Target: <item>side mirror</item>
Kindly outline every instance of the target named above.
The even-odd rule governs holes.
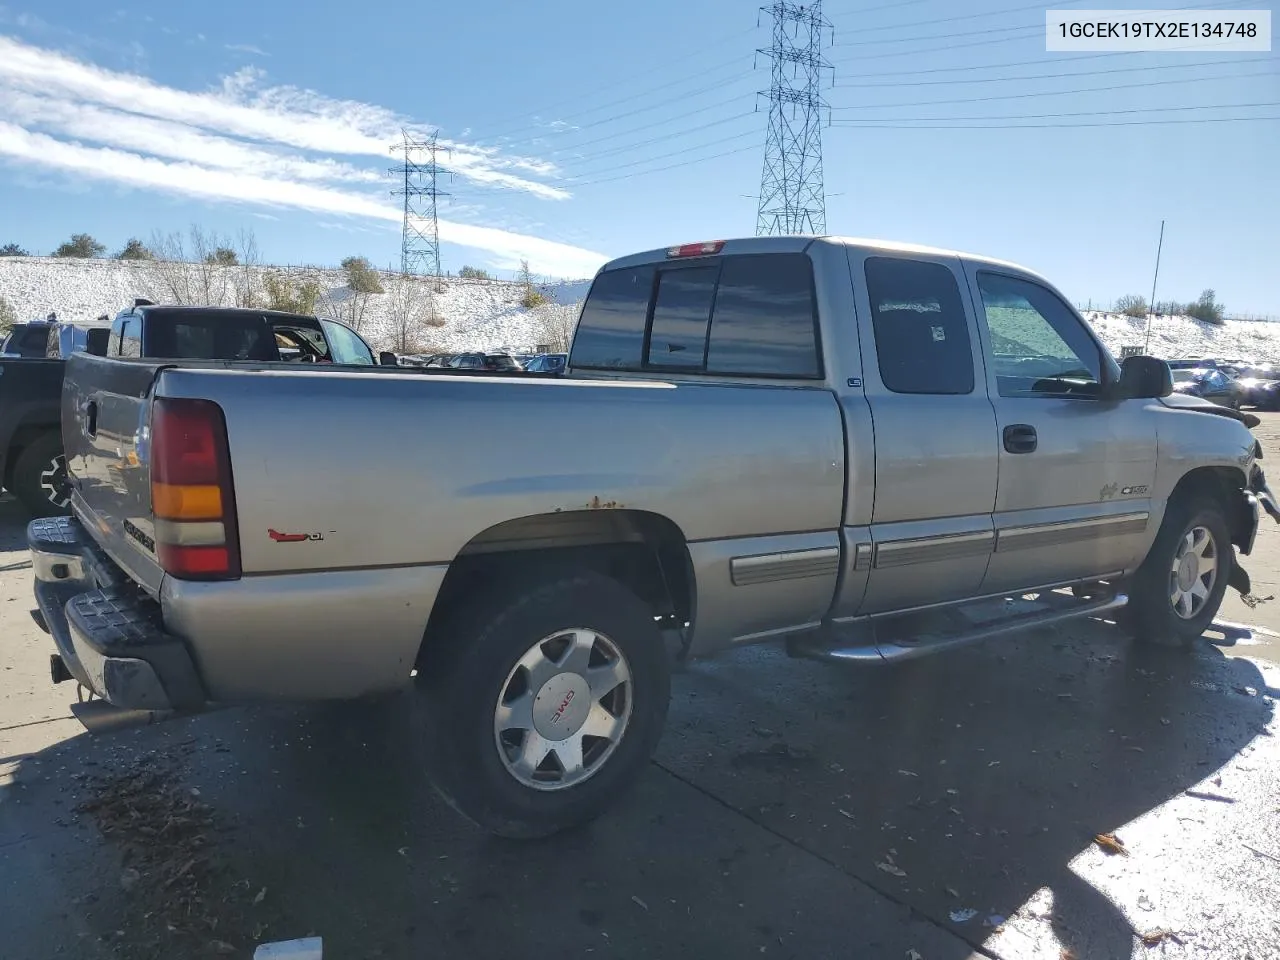
[[[393,352],[387,351],[382,351],[379,355],[379,364],[385,366],[397,366],[399,365],[397,357]]]
[[[1113,395],[1114,399],[1153,399],[1167,396],[1172,393],[1172,376],[1170,368],[1165,361],[1149,356],[1139,355],[1125,358],[1121,364],[1121,376],[1115,387]]]

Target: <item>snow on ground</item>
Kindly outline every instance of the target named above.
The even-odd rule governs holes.
[[[143,261],[26,257],[0,257],[0,294],[14,309],[19,320],[40,319],[55,311],[61,320],[88,322],[104,314],[111,317],[139,296],[165,302],[164,284],[154,265]],[[529,310],[520,305],[523,289],[518,283],[448,278],[411,278],[422,319],[416,323],[415,338],[424,352],[455,352],[509,348],[521,350],[554,340],[548,334],[548,309]],[[339,269],[262,267],[253,269],[250,283],[262,298],[262,277],[269,272],[286,273],[297,279],[317,281],[324,293],[318,312],[325,316],[331,302],[337,318],[351,321],[343,306],[351,301],[344,273]],[[390,292],[370,297],[359,329],[375,347],[391,347],[393,298]],[[240,267],[214,268],[212,301],[234,306],[237,287],[243,283],[244,273]],[[557,303],[571,305],[583,296],[589,281],[546,285],[540,288]],[[381,274],[384,289],[392,291],[394,274]],[[188,268],[194,286],[200,268]]]
[[[111,316],[138,296],[165,299],[154,267],[146,262],[93,259],[0,257],[0,294],[15,310],[20,320],[40,318],[55,310],[60,319],[88,321],[103,314]],[[421,305],[437,319],[420,324],[416,335],[424,352],[455,352],[504,348],[525,349],[554,340],[547,310],[528,310],[520,305],[521,285],[502,281],[413,278]],[[1188,317],[1153,317],[1149,353],[1166,359],[1206,356],[1280,362],[1280,324],[1257,321],[1229,321],[1218,327]],[[1089,312],[1084,315],[1117,358],[1124,346],[1142,346],[1146,340],[1146,320],[1111,313]],[[252,286],[261,295],[263,273],[274,271],[316,281],[339,312],[348,293],[342,271],[336,269],[256,267]],[[392,345],[392,294],[372,295],[360,330],[377,347]],[[585,296],[589,280],[543,287],[559,304],[573,305]],[[225,268],[220,278],[221,302],[232,305],[241,268]],[[382,274],[384,286],[391,291],[393,275]]]
[[[1164,359],[1207,357],[1213,358],[1240,359],[1257,362],[1280,362],[1280,324],[1261,321],[1228,321],[1219,326],[1183,316],[1157,316],[1151,318],[1151,337],[1146,352]],[[1083,314],[1110,350],[1119,358],[1123,346],[1145,347],[1147,320],[1113,313],[1090,312]]]

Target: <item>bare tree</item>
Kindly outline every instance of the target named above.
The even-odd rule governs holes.
[[[532,312],[536,318],[536,330],[542,344],[546,344],[552,352],[568,352],[577,325],[582,303],[565,305],[553,302],[548,302],[535,308]]]
[[[229,245],[229,241],[215,232],[206,232],[200,225],[193,224],[190,229],[191,253],[195,274],[195,282],[199,304],[221,307],[225,301],[228,282],[227,258],[223,251],[234,254]]]
[[[426,329],[442,324],[436,312],[434,295],[429,280],[415,278],[405,274],[398,274],[389,281],[386,289],[387,295],[388,334],[391,340],[391,351],[401,354],[422,352],[426,341]]]
[[[185,239],[180,232],[154,233],[149,248],[155,258],[149,264],[150,281],[154,293],[171,304],[223,306],[226,302],[231,272],[240,268],[228,265],[227,252],[235,256],[230,239],[192,224]]]
[[[154,230],[148,249],[154,254],[147,266],[147,276],[150,288],[148,292],[152,298],[166,302],[185,305],[194,302],[188,270],[186,252],[182,234],[175,232],[166,234]]]
[[[239,307],[253,307],[258,305],[258,298],[255,292],[255,279],[261,265],[261,258],[255,235],[252,230],[241,229],[238,234],[238,257],[239,263],[235,280],[235,304]]]

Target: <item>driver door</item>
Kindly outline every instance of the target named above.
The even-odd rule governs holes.
[[[999,462],[994,518],[997,543],[982,587],[986,593],[1109,575],[1132,569],[1142,558],[1156,468],[1156,419],[1145,400],[1104,401],[1099,397],[1104,367],[1115,368],[1084,321],[1052,289],[1031,277],[981,265],[965,264],[980,323],[980,333],[991,361],[986,368],[998,428]]]

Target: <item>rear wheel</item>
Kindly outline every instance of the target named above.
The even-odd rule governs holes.
[[[61,438],[55,431],[39,436],[24,448],[17,458],[10,481],[10,489],[33,516],[40,517],[69,514],[70,496],[66,460],[62,449]]]
[[[444,631],[419,669],[421,701],[430,722],[427,743],[435,786],[452,806],[481,827],[501,836],[524,838],[545,836],[597,817],[642,773],[662,732],[669,698],[669,673],[663,641],[650,609],[620,583],[594,573],[572,574],[496,602],[490,596]]]
[[[1222,506],[1210,497],[1185,497],[1171,501],[1153,547],[1130,583],[1129,602],[1124,619],[1126,626],[1137,640],[1164,646],[1187,648],[1204,632],[1218,612],[1234,565],[1234,553]]]

